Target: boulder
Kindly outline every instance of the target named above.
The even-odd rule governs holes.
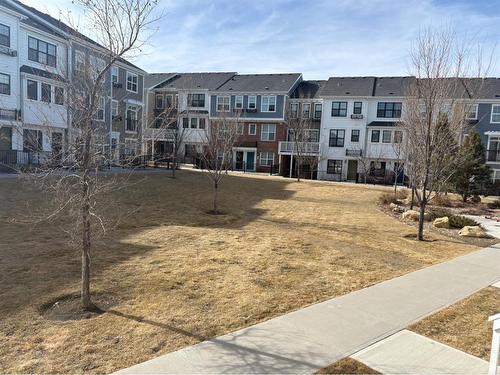
[[[439,228],[448,228],[450,227],[449,222],[449,217],[445,216],[446,217],[437,218],[434,220],[433,225],[434,227]]]
[[[406,210],[402,215],[402,219],[407,220],[418,221],[420,213],[418,211],[412,210]],[[426,212],[425,214],[424,212],[424,220],[426,221],[430,221],[430,214]]]
[[[397,213],[401,213],[405,211],[405,208],[394,203],[390,203],[390,205],[389,206],[392,211]]]
[[[479,226],[465,226],[457,233],[461,236],[468,237],[482,238],[486,238],[489,237],[483,229]]]

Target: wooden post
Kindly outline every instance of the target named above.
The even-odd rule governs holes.
[[[488,375],[497,375],[498,362],[500,346],[500,313],[495,315],[490,316],[488,320],[493,322],[493,327],[492,340],[490,360],[489,369]]]

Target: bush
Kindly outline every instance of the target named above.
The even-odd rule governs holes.
[[[487,207],[491,209],[500,209],[500,200],[498,199],[495,200],[491,202],[487,203]]]
[[[472,203],[476,204],[481,202],[481,200],[480,196],[476,195],[475,195],[471,197],[470,200]]]
[[[449,224],[451,228],[461,229],[466,226],[474,226],[478,225],[478,223],[471,219],[463,216],[454,215],[449,217]]]
[[[436,195],[431,202],[435,205],[437,206],[446,207],[453,207],[454,205],[451,198],[449,196],[439,194],[441,195]]]
[[[429,210],[430,215],[432,220],[437,219],[435,218],[448,217],[453,216],[452,211],[446,208],[436,207],[430,207]]]
[[[408,195],[406,191],[402,190],[398,190],[395,195],[393,192],[383,193],[379,198],[379,202],[384,205],[388,205],[392,203],[397,204],[401,202],[397,202],[406,199]]]

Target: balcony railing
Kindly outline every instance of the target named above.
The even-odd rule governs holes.
[[[500,162],[500,149],[496,150],[487,150],[487,161],[490,162]]]
[[[362,150],[360,149],[346,149],[346,156],[358,156],[358,157],[362,156]]]
[[[16,121],[20,119],[20,111],[15,109],[6,109],[0,108],[0,118],[1,120],[5,120]]]
[[[173,140],[174,137],[172,129],[158,128],[145,128],[143,134],[144,138],[156,140]]]
[[[279,154],[314,154],[312,155],[319,154],[320,146],[319,142],[292,142],[287,141],[283,142],[279,142]]]

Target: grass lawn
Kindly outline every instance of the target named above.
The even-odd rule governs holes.
[[[492,287],[488,287],[457,303],[432,315],[410,327],[410,330],[468,353],[488,361],[491,349],[492,327],[492,322],[488,322],[488,317],[500,312],[500,288]]]
[[[406,225],[380,211],[376,203],[382,189],[354,185],[307,182],[297,183],[287,179],[243,176],[226,176],[221,189],[221,209],[228,214],[217,216],[207,214],[212,200],[210,180],[203,173],[181,171],[176,180],[161,174],[134,177],[138,182],[127,190],[115,193],[116,206],[135,211],[93,249],[93,291],[116,302],[108,312],[93,319],[73,321],[51,321],[39,315],[40,306],[67,294],[79,292],[80,255],[66,245],[63,232],[55,225],[44,224],[33,227],[12,222],[11,218],[17,216],[25,199],[40,205],[36,192],[12,179],[0,180],[0,284],[0,373],[44,373],[110,372],[157,356],[270,318],[318,301],[343,294],[475,250],[475,246],[437,234],[431,236],[433,241],[419,243],[407,236],[415,233],[415,228]]]

